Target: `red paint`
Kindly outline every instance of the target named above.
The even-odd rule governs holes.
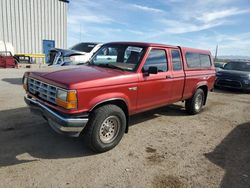
[[[10,52],[0,52],[0,67],[3,68],[16,68],[17,66],[17,65],[14,58],[11,54]]]
[[[144,56],[136,72],[130,72],[93,66],[84,66],[86,65],[65,68],[56,70],[54,69],[46,70],[42,72],[30,72],[25,74],[32,77],[62,88],[69,89],[76,89],[78,98],[78,109],[74,110],[67,110],[45,103],[45,104],[62,112],[70,114],[82,112],[88,112],[96,105],[104,101],[114,99],[123,99],[126,103],[129,110],[129,114],[133,114],[151,109],[169,104],[190,98],[195,92],[198,87],[203,86],[207,86],[209,91],[213,88],[215,77],[215,69],[213,63],[212,57],[209,51],[189,48],[165,45],[148,43],[130,43],[126,42],[126,44],[143,46],[147,47],[147,51]],[[165,72],[160,72],[157,74],[151,74],[147,77],[142,73],[142,69],[151,48],[156,48],[165,50],[167,54],[169,71]],[[201,69],[191,69],[187,67],[185,56],[185,52],[196,52],[209,55],[212,63],[211,68]],[[182,65],[183,69],[178,71],[173,71],[172,62],[170,52],[171,49],[179,50],[184,57],[182,57]],[[137,87],[137,90],[128,90],[132,87]]]

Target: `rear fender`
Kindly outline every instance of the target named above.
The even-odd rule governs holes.
[[[208,82],[206,81],[203,81],[199,82],[196,86],[196,88],[194,88],[193,93],[194,95],[196,91],[196,90],[201,87],[204,86],[208,87]]]
[[[202,88],[204,91],[205,97],[204,104],[205,106],[207,98],[208,90],[208,82],[207,81],[203,81],[199,82],[193,92],[193,96],[198,88]]]

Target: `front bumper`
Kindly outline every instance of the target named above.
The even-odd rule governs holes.
[[[62,134],[66,134],[70,136],[77,137],[82,131],[85,127],[88,121],[88,117],[80,118],[69,118],[62,115],[46,106],[40,102],[33,98],[30,98],[26,96],[25,95],[24,99],[26,103],[30,108],[31,112],[41,115],[46,119],[51,127],[57,132]]]
[[[242,79],[242,80],[237,79],[233,79],[229,78],[231,79],[221,77],[217,77],[216,81],[215,82],[215,86],[230,88],[239,89],[246,90],[250,90],[250,82],[245,83],[247,82],[246,81]]]

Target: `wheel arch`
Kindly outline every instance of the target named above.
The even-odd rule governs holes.
[[[99,102],[92,107],[89,112],[91,113],[91,112],[100,107],[108,104],[112,104],[117,106],[121,108],[124,112],[126,117],[126,126],[125,133],[128,133],[129,125],[129,111],[128,104],[126,100],[122,98],[110,98],[112,99],[107,99],[100,102]]]
[[[204,106],[206,104],[208,92],[208,86],[205,84],[201,85],[199,85],[196,90],[198,89],[202,89],[204,93],[205,96],[203,104]]]

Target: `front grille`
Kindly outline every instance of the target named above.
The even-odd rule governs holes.
[[[217,81],[217,85],[220,86],[230,87],[237,88],[241,88],[242,86],[241,82],[233,80],[228,80],[220,79]]]
[[[29,92],[42,99],[49,102],[56,104],[56,97],[57,87],[53,86],[41,81],[31,78],[29,78],[28,81],[28,88]]]

